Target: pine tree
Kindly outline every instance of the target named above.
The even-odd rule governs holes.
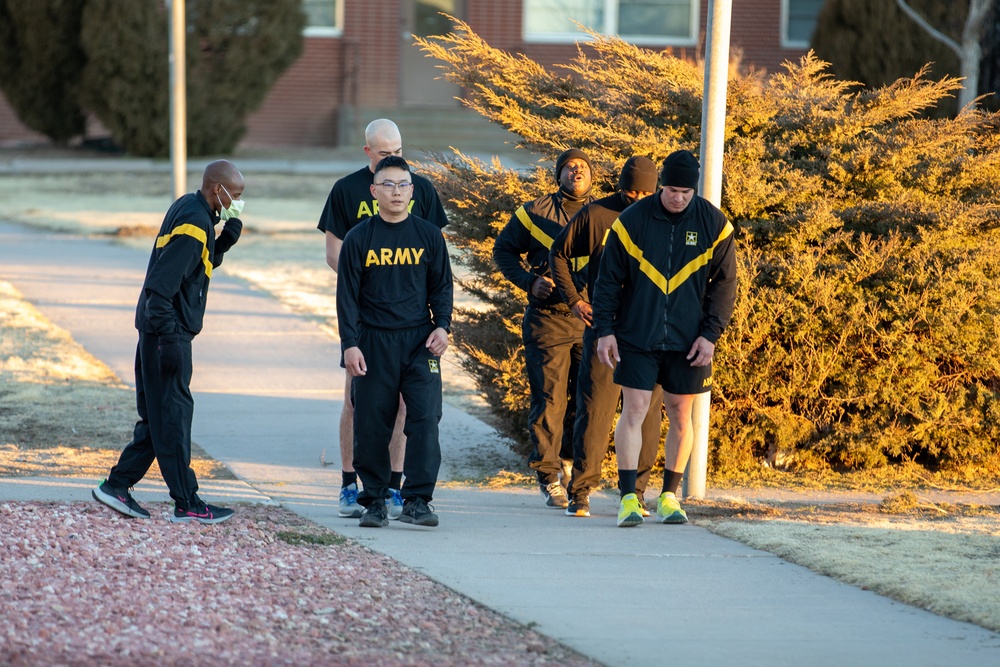
[[[197,155],[231,152],[245,132],[245,117],[260,105],[280,74],[300,56],[305,19],[299,0],[187,0],[186,58],[188,154]],[[115,140],[135,155],[164,156],[169,153],[168,15],[160,2],[127,0],[88,0],[83,16],[82,42],[88,58],[83,74],[81,95],[86,105],[109,128]]]
[[[959,89],[956,77],[929,78],[926,68],[878,88],[862,90],[829,74],[829,65],[810,54],[767,78],[730,72],[722,208],[738,228],[740,284],[734,319],[717,347],[713,396],[711,465],[721,471],[747,470],[758,466],[867,468],[905,459],[950,466],[997,465],[1000,436],[1000,349],[997,345],[1000,263],[993,248],[1000,242],[1000,198],[995,187],[1000,171],[1000,116],[974,110],[943,120],[922,118]],[[549,71],[528,59],[491,48],[461,21],[453,33],[420,46],[443,63],[445,76],[466,88],[466,105],[521,137],[521,145],[550,159],[570,145],[587,150],[604,185],[629,154],[661,159],[679,147],[698,153],[702,74],[692,63],[596,34],[571,62]],[[483,309],[463,311],[454,329],[456,345],[507,432],[525,446],[523,412],[526,399],[519,321],[526,297],[500,277],[491,261],[492,241],[518,204],[552,188],[550,162],[526,175],[455,154],[436,156],[432,176],[452,212],[448,235],[470,277],[462,284],[483,301]]]
[[[85,129],[85,115],[79,104],[76,92],[85,57],[79,42],[79,33],[84,0],[42,0],[22,1],[0,0],[0,87],[20,120],[29,128],[47,136],[57,143],[64,143],[82,134]]]

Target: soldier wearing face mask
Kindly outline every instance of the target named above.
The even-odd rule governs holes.
[[[191,342],[202,329],[208,289],[213,269],[221,264],[223,255],[239,240],[243,224],[238,217],[243,209],[244,178],[233,164],[222,159],[206,166],[200,191],[179,197],[168,210],[154,244],[134,321],[140,335],[135,364],[138,416],[132,442],[127,445],[105,481],[92,491],[95,499],[127,516],[149,519],[150,514],[135,501],[128,490],[144,477],[155,458],[175,506],[171,521],[216,524],[233,516],[232,510],[207,504],[197,495],[198,484],[190,464],[193,403],[190,387],[192,372]],[[226,222],[217,239],[215,227],[220,221]]]
[[[549,264],[549,251],[554,239],[580,209],[591,201],[592,173],[589,157],[580,149],[568,149],[556,159],[555,174],[560,189],[520,206],[497,237],[493,252],[494,261],[505,277],[528,294],[528,301],[521,327],[530,392],[529,435],[533,448],[528,463],[536,472],[541,492],[549,508],[565,508],[568,503],[564,485],[559,484],[561,474],[565,485],[569,483],[567,472],[572,463],[572,445],[577,373],[582,354],[583,321],[577,318],[556,291]],[[586,270],[583,262],[579,262],[572,274],[579,290],[586,290]]]

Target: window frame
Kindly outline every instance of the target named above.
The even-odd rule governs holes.
[[[303,37],[321,37],[319,38],[340,37],[343,35],[344,15],[344,0],[332,0],[334,4],[334,26],[312,26],[306,25],[303,30]]]
[[[629,43],[641,46],[663,46],[696,47],[698,42],[701,0],[687,0],[691,10],[687,37],[677,37],[667,36],[661,37],[620,35],[617,31],[619,0],[603,0],[605,23],[598,31],[601,35],[616,36]],[[526,17],[527,7],[522,3],[522,38],[525,43],[570,44],[581,41],[593,41],[589,35],[579,32],[528,33]]]
[[[790,3],[794,0],[781,0],[780,47],[788,49],[808,49],[810,46],[810,40],[791,40],[788,34],[789,24]],[[819,10],[822,10],[823,4],[821,1]]]

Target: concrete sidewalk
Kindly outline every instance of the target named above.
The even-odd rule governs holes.
[[[337,342],[272,299],[226,276],[223,267],[213,278],[205,329],[195,342],[195,441],[237,475],[240,481],[204,485],[208,500],[274,501],[421,572],[494,609],[604,663],[650,665],[676,662],[703,665],[1000,665],[1000,635],[907,606],[832,580],[694,526],[649,525],[626,531],[614,528],[615,498],[595,495],[592,519],[571,519],[544,507],[539,494],[525,490],[495,491],[443,485],[434,501],[442,523],[436,530],[393,524],[387,529],[361,531],[356,521],[337,518],[338,470],[320,465],[320,456],[337,463],[337,425],[344,381]],[[43,313],[130,384],[136,338],[132,318],[148,255],[104,240],[54,234],[0,222],[0,278],[15,285]],[[441,424],[445,479],[471,458],[504,448],[490,427],[448,406]],[[0,499],[90,499],[90,485],[74,480],[0,480]],[[139,500],[167,499],[155,479],[136,488]]]

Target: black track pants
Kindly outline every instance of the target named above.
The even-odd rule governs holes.
[[[584,323],[570,313],[536,309],[530,306],[525,311],[522,330],[527,374],[530,388],[529,437],[533,447],[528,463],[535,470],[541,483],[546,484],[558,481],[558,475],[561,470],[561,459],[573,459],[573,423],[575,419],[577,374],[582,355]]]
[[[621,394],[621,387],[613,382],[613,370],[599,361],[596,352],[598,337],[592,328],[587,328],[582,341],[584,346],[577,386],[576,417],[573,429],[573,475],[570,490],[571,495],[586,494],[599,485],[601,478],[601,465],[610,446],[610,432]],[[659,449],[663,395],[661,386],[656,385],[653,390],[650,407],[642,426],[642,443],[638,464],[637,493],[645,491]]]
[[[354,377],[352,383],[352,399],[354,407],[354,466],[363,486],[358,502],[366,507],[373,501],[381,502],[388,494],[390,471],[389,445],[401,395],[406,406],[405,435],[404,481],[401,491],[402,499],[419,498],[432,500],[441,461],[438,425],[442,415],[442,388],[440,359],[424,347],[432,327],[418,327],[413,329],[389,330],[362,328],[357,343],[364,356],[368,371],[364,376]]]
[[[191,428],[194,406],[190,386],[192,371],[191,340],[181,340],[182,365],[173,377],[162,377],[159,371],[158,336],[140,331],[135,363],[135,378],[139,421],[135,425],[132,440],[121,453],[118,463],[111,470],[107,481],[115,486],[130,488],[144,477],[155,458],[173,500],[182,507],[189,507],[198,489],[196,477],[190,465],[191,455]]]

